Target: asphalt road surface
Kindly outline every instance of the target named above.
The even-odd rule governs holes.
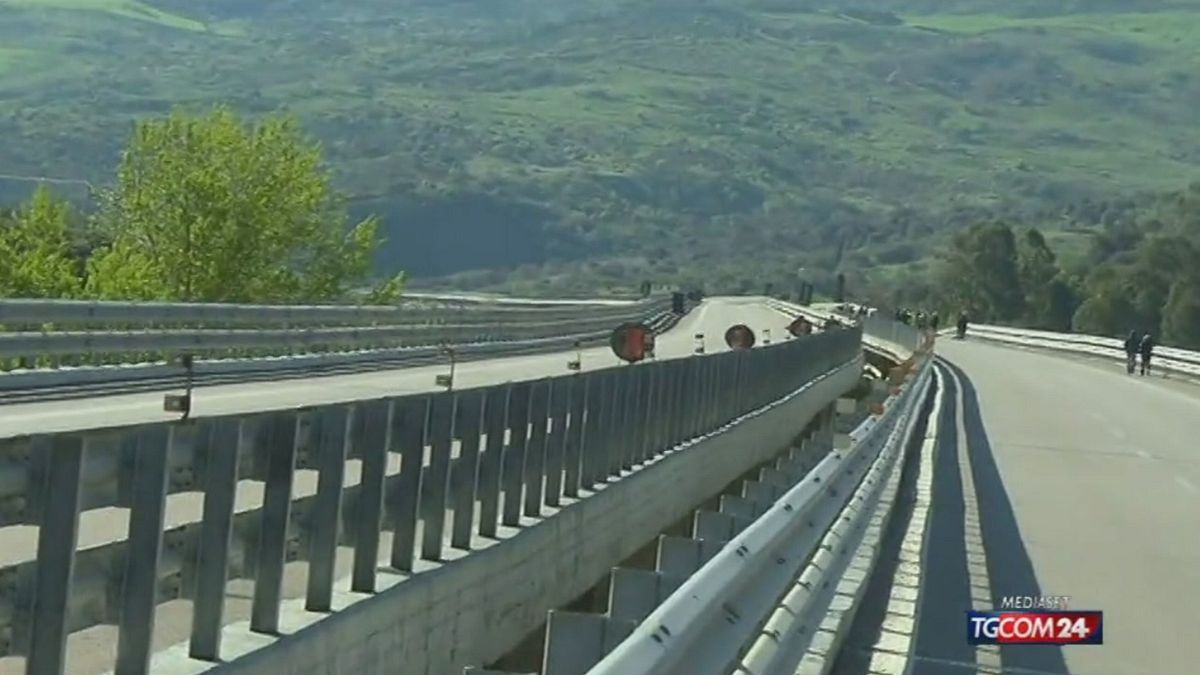
[[[194,410],[197,417],[299,407],[436,390],[434,376],[448,371],[444,365],[282,381],[210,386],[196,389]],[[161,411],[162,393],[145,393],[0,406],[0,438],[47,432],[115,427],[171,419]],[[657,358],[681,358],[693,354],[696,333],[703,333],[708,354],[728,350],[722,337],[729,326],[742,322],[756,331],[761,346],[766,330],[774,342],[785,338],[790,319],[764,305],[761,298],[713,298],[700,305],[656,341]],[[463,388],[563,374],[574,353],[566,352],[462,363],[457,367],[456,386]],[[72,635],[68,642],[68,674],[90,675],[111,669],[115,655],[116,629],[99,626]],[[106,508],[81,513],[79,548],[88,548],[127,538],[128,509]],[[190,602],[181,600],[159,605],[155,637],[156,649],[186,640],[190,630]],[[7,565],[35,558],[37,528],[29,526],[0,527],[0,564]],[[171,494],[167,502],[166,527],[200,520],[203,499],[200,493]],[[235,580],[229,584],[225,621],[229,623],[248,618],[253,583]],[[240,512],[261,506],[262,483],[239,482],[236,508]],[[584,350],[581,362],[586,371],[620,364],[606,346]],[[285,597],[301,597],[305,589],[305,563],[288,564],[285,582]],[[316,493],[316,471],[297,471],[294,490],[296,497]],[[23,658],[0,658],[0,675],[23,673]],[[358,461],[347,463],[347,485],[358,483]],[[349,574],[349,549],[339,553],[339,574]],[[390,533],[385,534],[380,551],[390,551]],[[398,458],[392,457],[389,474],[399,472]]]
[[[289,408],[438,390],[434,376],[448,372],[447,364],[409,368],[392,368],[373,372],[280,381],[207,386],[195,388],[193,414],[198,417]],[[162,392],[114,395],[85,399],[10,404],[0,407],[0,438],[36,433],[120,426],[177,418],[162,411]],[[769,330],[773,341],[786,339],[789,320],[755,298],[715,298],[707,300],[683,318],[676,327],[657,338],[656,358],[676,358],[690,356],[695,345],[694,334],[704,332],[706,350],[711,353],[727,350],[723,336],[728,326],[742,322],[758,332],[758,344],[763,344],[763,330]],[[456,366],[456,388],[468,388],[490,384],[565,374],[567,361],[575,356],[569,351],[461,363]],[[610,367],[621,363],[607,346],[584,349],[582,361],[584,371]]]
[[[1123,366],[972,341],[942,340],[937,348],[947,365],[946,404],[933,471],[932,504],[920,574],[924,578],[915,613],[914,652],[909,664],[913,675],[957,675],[965,673],[1112,675],[1193,675],[1200,671],[1200,644],[1194,627],[1200,581],[1200,387],[1187,383],[1125,375]],[[1103,646],[974,648],[966,643],[965,610],[998,607],[1005,595],[1068,596],[1070,609],[1104,610]],[[880,645],[907,642],[879,629],[906,625],[905,618],[880,609],[879,591],[891,585],[874,579],[863,612],[876,615],[873,627],[862,614],[836,675],[863,675],[895,661]],[[855,651],[874,644],[875,665]],[[899,549],[892,556],[911,555]]]

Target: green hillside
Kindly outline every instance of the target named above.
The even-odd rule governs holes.
[[[380,264],[426,276],[480,270],[456,277],[457,283],[569,288],[603,279],[704,280],[713,288],[760,288],[765,281],[788,283],[798,272],[821,280],[837,269],[882,280],[921,266],[927,244],[986,213],[1043,214],[1083,200],[1178,188],[1195,179],[1200,161],[1200,40],[1200,2],[919,0],[861,3],[778,0],[547,0],[317,2],[313,0],[0,0],[0,174],[108,180],[133,119],[184,106],[228,102],[247,113],[289,108],[319,137],[356,209],[381,214],[392,236]],[[1048,238],[1085,251],[1091,222]],[[28,184],[0,179],[1,197],[22,197]]]

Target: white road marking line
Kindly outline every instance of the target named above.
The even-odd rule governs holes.
[[[1175,479],[1177,483],[1190,492],[1195,493],[1200,493],[1200,488],[1193,484],[1185,478],[1181,476],[1176,476]]]
[[[1153,459],[1151,455],[1143,450],[1139,449],[1134,452],[1140,458],[1148,460]]]

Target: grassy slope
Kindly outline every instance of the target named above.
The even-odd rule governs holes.
[[[1200,160],[1200,131],[1193,114],[1200,101],[1198,2],[1097,2],[1081,4],[1088,12],[1028,16],[1032,3],[974,0],[878,3],[900,13],[892,17],[842,13],[833,3],[760,0],[574,2],[497,1],[481,17],[478,3],[274,1],[249,6],[229,0],[132,2],[128,0],[0,0],[0,101],[0,136],[16,139],[0,161],[0,172],[79,176],[104,180],[130,120],[172,104],[231,100],[251,112],[290,107],[324,140],[343,183],[368,207],[386,213],[395,233],[389,260],[430,272],[602,255],[609,263],[528,269],[519,278],[669,274],[688,268],[729,284],[841,263],[887,275],[903,269],[929,235],[956,222],[953,209],[1057,204],[1080,196],[1177,187],[1191,179]],[[729,265],[730,254],[753,253],[752,267]],[[1078,248],[1080,234],[1059,237]]]

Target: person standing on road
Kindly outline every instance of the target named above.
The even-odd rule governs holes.
[[[1151,369],[1151,361],[1154,345],[1154,339],[1151,333],[1147,333],[1140,341],[1139,350],[1141,357],[1141,375],[1145,376],[1149,374]]]
[[[939,329],[940,319],[938,312],[935,311],[931,314],[930,319],[930,325],[933,331],[935,332]]]
[[[1127,373],[1131,375],[1134,373],[1141,344],[1141,336],[1137,330],[1131,330],[1124,344],[1125,351],[1127,358]]]

